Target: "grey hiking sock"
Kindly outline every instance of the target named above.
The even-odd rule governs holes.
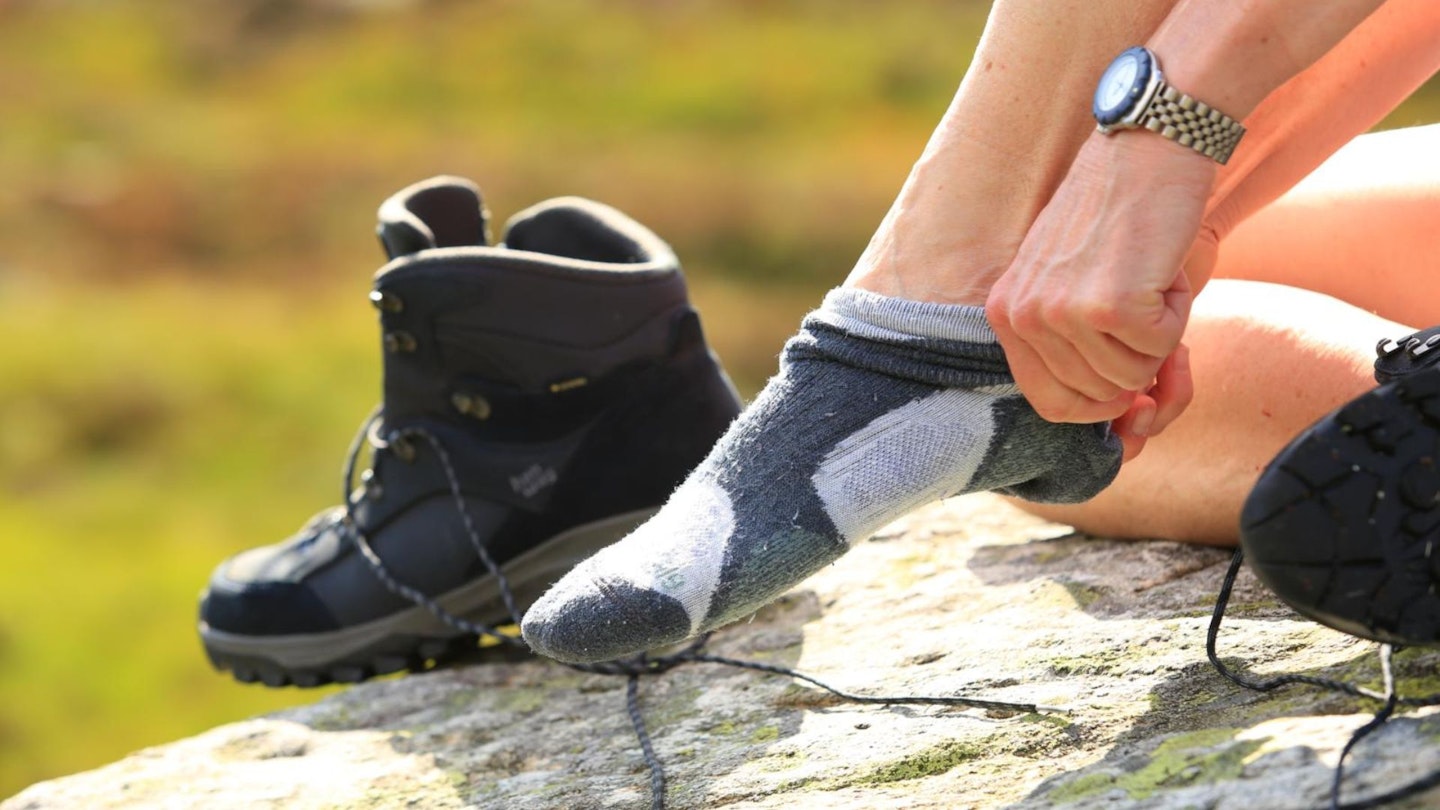
[[[967,492],[994,490],[1042,502],[1078,502],[1093,496],[1111,482],[1120,464],[1120,444],[1105,425],[1056,424],[1043,421],[1020,395],[981,307],[927,304],[843,288],[832,291],[784,348],[779,372],[657,514],[625,538],[580,564],[551,588],[525,615],[524,639],[539,653],[570,663],[607,660],[678,642],[744,617],[769,602],[895,518],[934,500]]]

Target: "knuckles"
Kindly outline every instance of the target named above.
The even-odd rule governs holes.
[[[1117,385],[1128,391],[1141,391],[1149,387],[1155,379],[1158,372],[1163,362],[1163,358],[1154,358],[1143,355],[1137,355],[1133,360],[1122,368],[1116,369],[1111,373]]]
[[[1139,352],[1126,338],[1144,329],[1145,314],[1124,295],[1109,289],[1059,289],[1025,284],[1011,276],[1003,276],[992,289],[985,306],[987,318],[1010,358],[1016,382],[1040,418],[1057,423],[1094,423],[1114,420],[1126,412],[1131,398],[1119,395],[1149,389],[1165,358]],[[1107,353],[1102,372],[1092,367],[1091,373],[1100,378],[1083,384],[1089,390],[1080,391],[1060,379],[1047,364],[1045,347],[1057,337],[1083,352],[1077,338],[1088,333],[1104,335],[1117,340],[1124,349],[1121,356]],[[1023,343],[1027,350],[1017,351]]]
[[[1114,405],[1088,399],[1078,394],[1052,401],[1043,398],[1038,401],[1031,400],[1032,407],[1041,418],[1054,423],[1073,423],[1086,424],[1110,421],[1124,414],[1128,406],[1124,404]]]
[[[1136,315],[1123,306],[1116,296],[1065,293],[1044,295],[1010,293],[1002,290],[993,293],[987,302],[986,310],[993,323],[998,322],[1008,327],[1018,336],[1030,338],[1043,334],[1057,334],[1069,337],[1085,332],[1111,333],[1132,326]]]
[[[1031,406],[1042,419],[1055,423],[1092,423],[1110,421],[1124,414],[1129,406],[1129,398],[1106,401],[1093,400],[1076,391],[1064,387],[1052,378],[1035,379],[1033,375],[1016,373],[1017,384]]]

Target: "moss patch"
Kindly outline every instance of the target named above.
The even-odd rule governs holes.
[[[1046,660],[1049,671],[1058,677],[1099,675],[1104,676],[1117,676],[1126,674],[1130,666],[1134,663],[1133,659],[1127,659],[1125,650],[1111,649],[1080,656],[1050,656]]]
[[[1073,581],[1062,581],[1061,584],[1080,609],[1086,609],[1104,596],[1105,592],[1100,588]]]
[[[778,739],[779,735],[779,730],[778,726],[772,725],[757,728],[750,736],[751,741],[757,743],[763,743],[772,741]]]
[[[761,772],[771,773],[790,770],[805,764],[809,757],[801,749],[787,749],[778,751],[772,750],[765,755],[752,761],[755,768]],[[819,781],[817,777],[811,776],[797,781],[808,783]],[[838,782],[836,786],[841,786]]]
[[[1056,714],[1040,713],[1036,712],[1022,715],[1017,718],[1022,722],[1031,723],[1054,728],[1063,729],[1069,728],[1072,724],[1072,720],[1068,716]]]
[[[1193,785],[1217,782],[1237,778],[1247,757],[1264,744],[1265,740],[1234,741],[1239,729],[1221,728],[1203,730],[1171,737],[1160,744],[1142,767],[1132,772],[1118,773],[1104,771],[1085,774],[1062,784],[1050,792],[1047,798],[1054,802],[1068,802],[1116,789],[1123,790],[1131,799],[1145,799],[1160,791]]]
[[[908,755],[895,762],[885,764],[856,779],[856,784],[880,784],[932,776],[948,771],[961,763],[976,759],[988,753],[984,748],[972,744],[952,740]]]
[[[701,693],[700,687],[675,688],[671,687],[658,702],[643,706],[647,724],[651,724],[652,728],[663,728],[676,724],[683,718],[690,717],[700,713],[695,704]]]

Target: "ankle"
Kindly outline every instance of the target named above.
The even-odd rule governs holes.
[[[990,289],[1008,265],[1008,261],[985,260],[959,249],[952,251],[903,250],[888,247],[884,255],[871,257],[869,250],[842,285],[890,297],[930,303],[953,305],[984,306]]]
[[[1029,225],[1029,205],[998,207],[995,200],[1016,200],[1015,190],[971,188],[955,190],[961,183],[946,176],[945,168],[923,160],[915,169],[894,204],[842,286],[858,288],[883,295],[933,303],[983,306],[991,287],[1012,263]]]

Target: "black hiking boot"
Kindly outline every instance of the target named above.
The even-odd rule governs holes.
[[[323,512],[283,543],[244,552],[220,564],[200,602],[200,634],[210,661],[242,681],[311,686],[426,666],[474,650],[476,637],[438,619],[436,608],[478,624],[509,623],[572,565],[628,533],[658,508],[740,411],[737,395],[705,343],[674,254],[656,235],[612,208],[577,198],[556,199],[530,208],[509,221],[502,245],[487,247],[487,219],[474,184],[442,176],[406,188],[381,205],[379,235],[391,261],[375,275],[371,300],[380,311],[384,358],[383,404],[363,431],[372,448],[372,463],[346,506]],[[502,571],[510,586],[502,589],[485,556]]]
[[[1383,384],[1330,413],[1291,442],[1264,470],[1242,511],[1242,547],[1258,577],[1288,604],[1309,618],[1352,635],[1390,644],[1440,646],[1440,451],[1440,330],[1440,326],[1396,341],[1380,341],[1375,378]]]

